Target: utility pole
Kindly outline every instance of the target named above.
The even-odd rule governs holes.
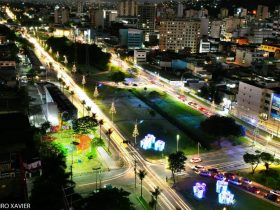
[[[136,169],[137,165],[137,161],[135,159],[134,161],[134,166],[135,180],[135,187],[136,189],[136,185],[137,171],[137,167]]]

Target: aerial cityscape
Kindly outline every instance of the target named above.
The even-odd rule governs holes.
[[[63,210],[280,210],[280,0],[274,0],[59,0],[1,0],[0,6],[0,209]]]

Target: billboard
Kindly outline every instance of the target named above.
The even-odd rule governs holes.
[[[271,116],[275,118],[280,119],[280,94],[273,94],[272,100],[271,115]]]

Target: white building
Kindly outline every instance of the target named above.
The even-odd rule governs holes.
[[[258,62],[262,61],[265,57],[265,54],[267,54],[263,51],[249,49],[243,48],[237,48],[236,51],[236,55],[235,62],[240,65],[245,66],[251,66],[253,62]]]
[[[191,52],[194,53],[198,52],[199,42],[201,34],[201,21],[198,19],[177,19],[173,20],[162,20],[160,23],[160,50],[164,51],[165,50],[172,50],[177,51],[182,50],[186,48],[191,48]]]
[[[122,17],[125,16],[130,16],[134,17],[137,16],[137,1],[135,0],[119,0],[118,5],[118,15]]]
[[[184,16],[184,6],[181,2],[179,3],[178,4],[177,13],[177,17],[181,17],[180,18]]]
[[[145,63],[146,63],[146,54],[147,54],[146,50],[134,50],[134,63],[138,64]]]
[[[219,20],[215,20],[211,22],[210,25],[210,31],[209,36],[213,38],[220,38],[222,23],[223,22]]]

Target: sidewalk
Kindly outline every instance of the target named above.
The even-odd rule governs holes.
[[[103,147],[97,147],[97,151],[100,157],[103,161],[107,167],[107,168],[112,169],[116,169],[120,167],[118,166],[116,161],[112,159],[104,149]]]

